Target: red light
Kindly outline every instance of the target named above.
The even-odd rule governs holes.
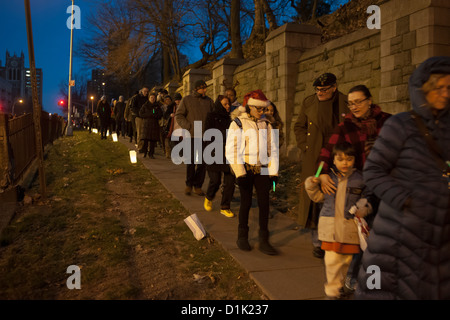
[[[63,100],[61,100],[57,103],[61,106],[63,106],[65,103],[65,101]]]

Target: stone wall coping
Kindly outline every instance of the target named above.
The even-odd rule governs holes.
[[[239,59],[224,57],[226,58],[223,58],[214,64],[213,70],[221,66],[226,65],[233,65],[238,66],[246,63],[246,60],[244,59]]]
[[[320,29],[316,26],[315,25],[303,24],[289,23],[287,23],[269,33],[269,34],[265,40],[266,42],[276,37],[281,34],[290,33],[301,33],[312,34],[321,35],[322,33]]]
[[[324,50],[330,51],[349,46],[356,42],[363,40],[367,38],[375,36],[381,33],[379,29],[369,29],[365,28],[363,29],[357,30],[351,33],[325,43],[315,48],[309,49],[302,54],[299,61],[310,59],[323,54]]]

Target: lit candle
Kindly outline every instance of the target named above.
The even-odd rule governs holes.
[[[114,142],[117,142],[118,140],[117,133],[113,133],[112,136]]]

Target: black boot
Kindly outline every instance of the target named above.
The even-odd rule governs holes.
[[[277,255],[278,253],[276,249],[270,244],[268,240],[269,238],[269,231],[261,231],[260,229],[259,234],[259,250],[264,253],[268,255]]]
[[[250,251],[251,249],[251,247],[248,241],[248,228],[240,227],[238,229],[238,235],[237,244],[238,248],[244,251]]]

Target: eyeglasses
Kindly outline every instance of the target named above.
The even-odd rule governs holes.
[[[362,100],[358,100],[351,102],[347,102],[347,105],[350,107],[355,106],[359,106],[365,101],[369,99],[370,98],[366,98]]]
[[[265,112],[267,109],[267,107],[261,107],[253,106],[249,106],[254,108],[259,112]]]
[[[325,93],[333,87],[334,86],[330,86],[326,88],[320,88],[316,87],[315,90],[316,93]]]
[[[432,91],[436,91],[440,94],[442,95],[443,94],[446,92],[450,92],[450,86],[441,86],[431,90]]]

